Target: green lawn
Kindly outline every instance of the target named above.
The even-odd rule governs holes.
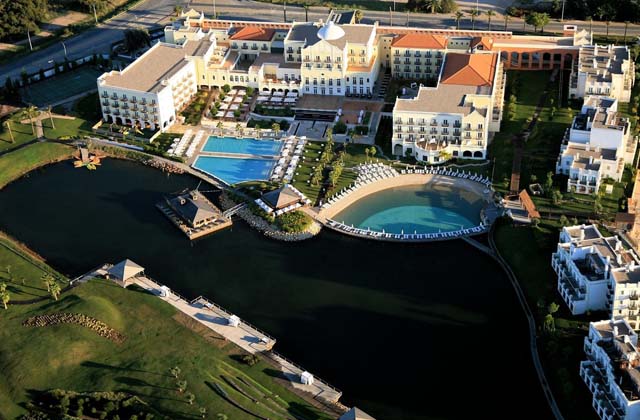
[[[313,171],[313,167],[319,164],[316,160],[320,155],[324,143],[320,142],[315,142],[309,141],[305,146],[303,154],[303,160],[301,160],[296,169],[296,174],[292,181],[293,186],[304,194],[314,203],[317,201],[320,191],[320,186],[314,186],[307,182],[311,178]]]
[[[23,119],[22,112],[18,112],[15,114],[2,120],[1,119],[0,130],[0,152],[17,147],[27,142],[34,140],[35,136],[32,131],[32,128],[30,124],[21,124],[19,121]],[[12,142],[9,129],[7,126],[6,122],[9,123],[11,132],[13,135],[13,140]]]
[[[52,125],[50,119],[44,119],[42,120],[44,136],[49,139],[55,139],[84,136],[84,135],[92,135],[91,123],[81,118],[77,117],[72,120],[67,119],[53,118],[55,130]]]
[[[543,334],[539,327],[539,349],[546,375],[552,387],[554,395],[564,417],[568,419],[595,419],[596,415],[591,406],[591,396],[579,376],[579,362],[584,359],[583,340],[588,332],[588,322],[607,318],[606,314],[595,314],[590,317],[573,317],[556,290],[557,277],[551,267],[551,255],[557,244],[559,229],[557,224],[543,220],[538,229],[527,226],[515,227],[505,222],[499,223],[495,233],[495,240],[501,254],[507,261],[516,275],[526,295],[531,308],[536,314],[538,326],[542,325],[542,318],[547,314],[545,309],[552,301],[560,305],[560,310],[555,314],[556,332],[552,334]]]
[[[73,289],[56,302],[50,301],[41,304],[12,306],[7,311],[0,311],[0,368],[3,373],[0,377],[0,415],[13,418],[25,412],[21,405],[27,402],[27,391],[56,388],[80,391],[100,391],[117,390],[136,395],[159,411],[171,418],[199,418],[199,407],[205,407],[211,419],[218,413],[225,413],[229,419],[247,420],[255,418],[233,406],[218,395],[207,383],[216,383],[226,391],[229,396],[245,407],[266,417],[281,419],[294,413],[306,419],[330,419],[326,415],[319,413],[272,378],[273,372],[270,366],[261,361],[251,367],[236,360],[242,354],[239,348],[210,332],[199,334],[191,330],[198,325],[184,327],[185,320],[173,307],[154,296],[137,290],[126,290],[104,280],[94,280]],[[117,344],[75,324],[35,328],[20,325],[26,317],[55,312],[82,313],[100,320],[126,337],[125,343]],[[168,372],[175,365],[181,369],[181,379],[187,380],[187,390],[196,396],[195,404],[189,406],[184,395],[176,391],[176,381]],[[241,385],[247,393],[261,399],[260,403],[254,403],[226,383],[221,376],[231,377],[238,384],[243,380],[252,385]]]
[[[54,162],[65,158],[71,156],[74,150],[72,147],[54,143],[37,143],[10,153],[0,157],[0,189],[10,182],[24,174],[34,169],[47,163]]]
[[[55,279],[59,281],[61,288],[67,285],[66,279],[54,271],[45,264],[31,255],[21,247],[4,236],[0,235],[0,282],[5,283],[9,292],[12,301],[29,300],[50,295],[43,283],[42,279],[43,275],[50,275]]]

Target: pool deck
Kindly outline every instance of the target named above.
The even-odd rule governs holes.
[[[374,240],[393,242],[426,242],[455,239],[483,234],[498,215],[499,210],[493,203],[493,191],[485,184],[469,179],[452,176],[436,174],[404,174],[362,185],[355,190],[328,207],[322,208],[314,214],[315,219],[328,228],[350,236]],[[456,234],[449,232],[417,235],[413,234],[396,234],[371,231],[367,229],[353,229],[334,221],[333,217],[357,201],[372,194],[388,189],[399,187],[430,184],[435,182],[439,185],[447,185],[472,191],[482,197],[485,202],[484,211],[488,224],[481,227],[470,228]]]

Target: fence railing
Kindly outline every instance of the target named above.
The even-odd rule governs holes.
[[[222,312],[226,315],[230,316],[234,314],[212,301],[205,297],[201,295],[190,302],[192,304],[199,300],[202,300],[206,302]],[[241,323],[247,326],[251,329],[267,338],[272,342],[276,342],[276,339],[243,319],[240,319]]]
[[[280,354],[275,351],[271,350],[270,352],[265,354],[273,360],[277,362],[276,358],[283,360],[289,364],[300,370],[304,372],[308,371],[302,367],[289,359]],[[326,381],[319,377],[314,374],[313,376],[315,381],[317,381],[323,384],[333,390],[341,394],[343,392],[333,386]]]

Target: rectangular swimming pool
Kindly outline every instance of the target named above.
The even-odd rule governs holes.
[[[260,180],[268,180],[276,160],[235,158],[212,156],[199,156],[193,164],[194,167],[212,175],[224,181],[229,184],[234,184],[247,181]]]
[[[210,136],[201,151],[216,153],[229,153],[266,156],[274,156],[279,155],[283,145],[282,141],[266,140],[260,140],[252,138],[245,138],[241,139],[226,137],[220,137]]]

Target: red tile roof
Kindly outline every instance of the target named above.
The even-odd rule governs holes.
[[[273,37],[276,29],[268,28],[264,28],[253,26],[248,26],[244,27],[233,34],[230,38],[232,40],[262,41],[270,41]]]
[[[439,49],[445,49],[447,46],[447,38],[443,36],[427,34],[425,33],[409,33],[396,37],[392,42],[392,47],[405,48]]]
[[[443,75],[440,82],[444,84],[448,84],[474,86],[492,86],[497,64],[497,54],[474,54],[448,53],[445,59]]]
[[[488,37],[474,37],[471,43],[471,47],[472,49],[478,47],[478,49],[487,51],[492,50],[493,45],[494,41],[492,38]]]

